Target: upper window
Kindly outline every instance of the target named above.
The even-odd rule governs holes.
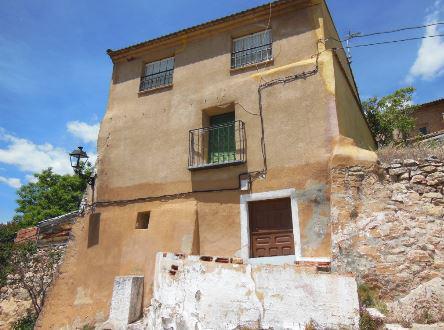
[[[170,57],[157,61],[145,64],[143,75],[141,78],[140,87],[140,91],[143,91],[165,86],[171,85],[173,80],[174,62],[174,57]]]
[[[239,68],[258,63],[267,61],[272,59],[272,41],[271,30],[266,30],[239,38],[233,39],[233,43],[231,61],[231,68]]]

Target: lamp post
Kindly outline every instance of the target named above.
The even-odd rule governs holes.
[[[83,165],[81,163],[82,159],[88,159],[89,157],[85,151],[83,151],[83,147],[79,146],[78,149],[73,150],[70,154],[69,153],[71,165],[76,173],[78,173]]]
[[[71,165],[77,175],[82,176],[82,174],[81,170],[83,165],[82,162],[83,158],[85,160],[89,158],[87,154],[83,149],[83,147],[79,146],[78,148],[69,153]],[[93,174],[91,176],[87,178],[87,183],[92,186],[94,185],[95,178]]]

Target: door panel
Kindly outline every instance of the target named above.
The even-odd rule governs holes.
[[[214,128],[209,131],[208,158],[210,163],[220,163],[235,160],[236,153],[235,132],[235,112],[231,112],[220,115],[210,117],[210,126]]]
[[[294,255],[294,238],[293,234],[290,197],[281,199],[269,200],[254,202],[250,202],[248,206],[249,210],[250,240],[250,256],[254,258],[263,257]]]

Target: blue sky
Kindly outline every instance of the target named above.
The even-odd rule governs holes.
[[[0,4],[0,222],[11,219],[15,209],[16,187],[30,181],[32,173],[51,166],[59,173],[71,173],[67,153],[78,145],[84,145],[90,155],[95,155],[95,140],[99,123],[105,112],[112,66],[105,52],[108,48],[117,49],[261,4],[268,1],[238,0],[210,1],[198,0],[179,1],[175,0],[154,1],[140,0],[115,1],[64,0],[2,0]],[[418,88],[413,101],[420,103],[444,97],[444,38],[435,38],[390,45],[352,49],[353,68],[362,98],[384,95],[409,84]],[[436,0],[328,0],[329,5],[340,35],[345,36],[349,31],[366,33],[444,20],[444,3]],[[438,30],[418,30],[397,34],[352,40],[354,44],[430,34],[444,33],[443,27]]]

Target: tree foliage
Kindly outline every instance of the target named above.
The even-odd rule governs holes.
[[[63,175],[55,174],[50,167],[40,173],[34,175],[36,182],[31,182],[23,186],[17,190],[18,197],[17,202],[18,206],[14,220],[18,222],[22,228],[34,225],[40,221],[67,213],[78,209],[81,200],[87,185],[86,178],[90,169],[89,167],[84,170],[82,175]]]
[[[405,141],[411,134],[414,128],[415,123],[412,114],[416,108],[412,103],[412,97],[415,90],[413,87],[406,87],[398,90],[391,94],[380,98],[376,97],[370,98],[362,103],[363,109],[372,132],[380,146],[389,144],[393,142]]]
[[[16,233],[19,227],[16,222],[12,222],[4,224],[0,224],[0,288],[6,284],[6,278],[7,274],[11,272],[11,267],[10,260],[12,255],[13,243]]]

